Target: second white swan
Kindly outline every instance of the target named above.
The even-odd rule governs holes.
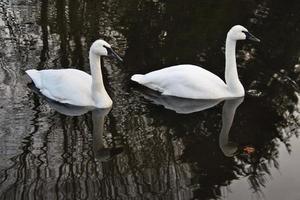
[[[111,46],[106,41],[98,39],[94,42],[91,47],[89,53],[90,66],[91,70],[91,75],[85,72],[76,69],[42,70],[39,71],[34,69],[28,70],[26,72],[30,77],[36,86],[43,95],[55,101],[62,103],[69,104],[77,106],[87,106],[101,108],[108,108],[112,106],[112,101],[105,89],[103,82],[102,74],[101,69],[101,56],[112,56],[116,58],[121,61],[123,60],[112,50]]]
[[[236,44],[237,40],[243,40],[247,39],[259,42],[260,40],[248,32],[247,29],[240,25],[236,25],[231,28],[227,34],[225,52],[225,77],[226,83],[220,78],[214,74],[198,66],[186,64],[169,67],[148,73],[144,75],[136,74],[131,77],[132,80],[151,89],[158,91],[165,95],[194,99],[215,99],[228,98],[241,97],[245,94],[243,86],[240,81],[237,72],[236,55]]]

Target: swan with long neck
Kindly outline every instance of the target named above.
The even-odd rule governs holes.
[[[105,89],[102,76],[101,65],[101,57],[106,56],[114,57],[121,61],[122,60],[112,49],[110,44],[103,40],[96,40],[92,45],[89,52],[89,57],[91,72],[91,76],[85,72],[76,69],[42,70],[39,71],[34,69],[28,70],[26,72],[43,95],[55,101],[62,103],[69,104],[77,106],[87,106],[101,108],[108,108],[112,106],[112,101]]]
[[[225,79],[226,83],[216,75],[198,66],[186,64],[173,66],[151,72],[144,75],[136,74],[131,77],[132,80],[151,89],[161,92],[162,95],[174,96],[178,97],[196,99],[216,99],[240,97],[245,95],[244,89],[238,77],[236,59],[236,42],[239,40],[245,40],[247,39],[259,42],[260,40],[248,32],[248,30],[242,26],[236,25],[231,28],[227,34],[225,52]]]

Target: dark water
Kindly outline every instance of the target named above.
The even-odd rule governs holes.
[[[221,1],[199,0],[182,1],[144,0],[68,0],[0,0],[0,185],[0,199],[183,199],[257,199],[300,200],[300,143],[299,139],[300,109],[300,2],[296,0],[285,1],[281,0],[225,0]],[[234,24],[242,24],[263,41],[259,44],[238,42],[238,67],[240,78],[247,92],[244,99],[222,102],[207,110],[190,114],[180,114],[150,102],[155,95],[146,93],[128,80],[133,73],[143,73],[175,64],[188,63],[200,65],[220,76],[224,77],[224,41],[228,29]],[[25,70],[32,68],[40,69],[75,68],[89,72],[88,49],[92,42],[100,37],[110,42],[124,59],[123,65],[106,59],[104,70],[105,85],[114,103],[111,111],[98,111],[75,117],[60,114],[57,107],[32,91],[27,85]],[[155,101],[169,102],[163,98]]]

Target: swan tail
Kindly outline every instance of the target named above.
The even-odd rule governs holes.
[[[136,82],[140,84],[143,84],[144,82],[144,75],[138,74],[136,74],[132,76],[131,79],[131,80]]]
[[[42,87],[42,83],[39,71],[34,69],[30,69],[32,70],[27,70],[26,72],[32,80],[37,88],[41,88]]]

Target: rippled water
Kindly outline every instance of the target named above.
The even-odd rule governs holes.
[[[299,156],[300,92],[299,86],[300,78],[300,5],[299,1],[266,0],[258,1],[238,0],[206,1],[192,0],[188,1],[138,0],[106,0],[100,1],[72,0],[0,0],[0,195],[0,199],[188,199],[278,199],[299,200],[300,196]],[[189,114],[181,114],[169,109],[178,104],[178,100],[161,98],[129,81],[130,76],[135,73],[143,73],[175,64],[186,63],[201,65],[216,74],[224,77],[224,44],[226,33],[233,24],[242,24],[263,41],[259,44],[241,41],[238,45],[238,67],[240,78],[247,92],[245,98],[234,101],[216,102],[214,107]],[[114,103],[112,110],[100,110],[73,117],[62,114],[61,107],[37,94],[27,85],[29,81],[24,71],[31,68],[41,69],[76,68],[89,72],[88,48],[97,37],[107,39],[124,59],[123,65],[106,59],[104,69],[105,85]],[[191,110],[199,108],[199,102],[179,102]]]

